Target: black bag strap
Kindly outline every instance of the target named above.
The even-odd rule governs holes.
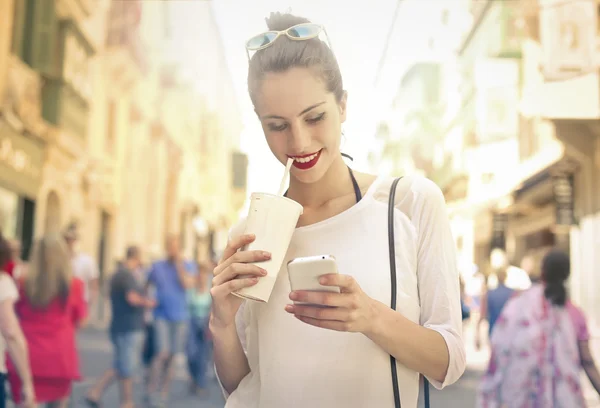
[[[394,220],[395,198],[397,185],[402,178],[402,177],[395,179],[392,183],[389,196],[388,215],[388,229],[389,251],[390,264],[391,284],[391,303],[390,307],[396,311],[397,286],[395,252]],[[395,408],[401,408],[399,388],[397,372],[396,359],[390,354],[390,359],[391,371]],[[425,408],[430,408],[429,382],[424,377],[424,396]]]

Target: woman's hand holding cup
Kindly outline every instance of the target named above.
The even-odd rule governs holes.
[[[271,254],[264,251],[241,251],[239,250],[256,239],[252,233],[238,237],[230,241],[224,251],[222,259],[214,270],[214,277],[212,283],[211,294],[213,301],[210,323],[212,327],[221,329],[234,326],[236,313],[244,300],[231,293],[255,285],[260,277],[266,276],[267,272],[259,266],[251,263],[265,261],[271,259]]]

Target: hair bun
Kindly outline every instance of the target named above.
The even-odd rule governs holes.
[[[269,17],[265,18],[267,26],[270,31],[283,31],[287,29],[296,25],[306,23],[312,22],[306,18],[302,17],[296,16],[288,12],[283,13],[279,12],[272,12]]]

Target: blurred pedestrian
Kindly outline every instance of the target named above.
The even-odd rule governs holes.
[[[91,256],[83,252],[78,248],[79,238],[79,233],[77,224],[71,222],[63,234],[69,250],[72,264],[73,275],[83,281],[85,290],[84,295],[89,309],[90,305],[94,305],[97,298],[99,289],[98,282],[99,273],[97,264]]]
[[[521,269],[525,271],[528,275],[532,283],[540,283],[540,271],[538,267],[536,267],[536,260],[533,255],[526,255],[522,260],[520,265]]]
[[[478,408],[520,408],[557,407],[582,408],[586,406],[580,382],[580,372],[583,368],[595,389],[600,395],[600,377],[589,349],[589,333],[583,313],[567,299],[565,283],[570,273],[570,259],[563,251],[553,250],[546,255],[542,262],[541,284],[534,284],[532,288],[513,298],[507,304],[497,322],[491,339],[492,353],[489,366],[480,386],[477,402]]]
[[[27,344],[14,310],[14,304],[18,297],[18,290],[12,278],[4,271],[0,267],[0,408],[5,408],[6,404],[6,373],[5,350],[8,354],[14,363],[16,370],[23,385],[22,389],[23,395],[22,407],[31,408],[35,408],[35,398],[30,366]],[[11,256],[9,242],[5,240],[0,231],[0,265],[6,264],[6,260]]]
[[[491,339],[492,332],[496,322],[507,302],[514,294],[516,290],[506,287],[507,272],[505,268],[501,268],[496,272],[497,286],[493,289],[487,291],[482,294],[479,319],[477,323],[477,327],[475,333],[475,341],[476,349],[480,349],[481,345],[481,328],[483,321],[488,320],[488,335]]]
[[[166,247],[167,259],[156,262],[152,265],[148,278],[147,287],[154,286],[156,295],[157,306],[154,310],[154,338],[155,354],[152,364],[151,378],[148,385],[147,396],[152,404],[163,406],[167,403],[170,385],[173,373],[174,356],[184,351],[189,318],[186,296],[186,291],[195,285],[196,268],[194,263],[185,261],[182,254],[178,237],[172,234],[166,240]]]
[[[211,302],[212,301],[210,293],[213,267],[209,261],[199,266],[195,281],[195,287],[188,289],[187,294],[187,298],[190,311],[190,320],[186,353],[189,372],[191,379],[190,388],[190,392],[202,396],[207,395],[208,391],[206,384],[206,377],[207,365],[210,355],[210,337],[208,331],[208,321],[210,316]]]
[[[73,276],[69,251],[61,235],[53,234],[40,239],[35,246],[30,267],[27,274],[19,283],[19,299],[14,306],[20,321],[28,346],[36,400],[40,403],[52,403],[54,408],[67,408],[73,380],[80,380],[79,358],[76,347],[75,330],[85,317],[87,308],[84,298],[84,284],[80,279]],[[14,401],[21,403],[23,386],[15,364],[9,364],[8,369],[9,373],[8,377]]]
[[[141,252],[138,247],[132,246],[127,249],[125,262],[120,264],[119,268],[110,281],[110,295],[112,310],[112,315],[109,332],[114,352],[113,368],[106,371],[100,379],[89,391],[85,400],[90,407],[99,407],[101,399],[106,389],[115,379],[119,380],[121,408],[134,408],[133,391],[133,377],[137,371],[144,337],[144,310],[155,306],[155,302],[144,296],[144,282],[138,271],[141,265]]]

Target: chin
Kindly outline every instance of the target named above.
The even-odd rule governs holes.
[[[331,164],[327,159],[326,155],[322,155],[320,158],[318,163],[313,167],[307,170],[303,170],[293,167],[292,166],[291,172],[292,176],[299,182],[305,184],[310,184],[315,183],[322,179],[324,175],[325,175]]]

